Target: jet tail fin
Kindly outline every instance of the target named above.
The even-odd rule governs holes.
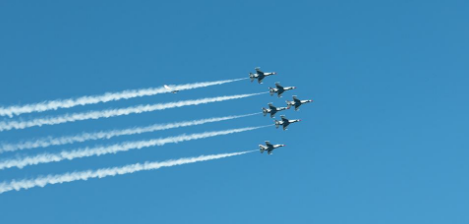
[[[255,78],[254,75],[255,74],[249,73],[250,78],[251,82],[253,82]]]
[[[290,110],[290,107],[294,104],[290,101],[286,100],[288,110],[289,108]]]
[[[270,87],[269,86],[270,92],[270,94],[272,97],[275,92],[274,88]]]
[[[263,112],[263,116],[267,116],[266,115],[268,112],[266,108],[262,108]]]
[[[275,120],[275,124],[276,128],[278,128],[280,124],[279,125],[279,121]]]
[[[265,150],[265,146],[261,145],[259,145],[260,151],[262,154]]]

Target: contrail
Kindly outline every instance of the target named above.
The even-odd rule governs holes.
[[[90,148],[89,147],[77,149],[70,151],[62,151],[58,153],[45,153],[22,158],[4,160],[0,162],[0,170],[3,169],[14,167],[22,168],[26,166],[53,162],[57,162],[65,160],[71,160],[79,158],[95,156],[99,156],[107,154],[113,154],[134,149],[140,149],[155,146],[162,146],[169,143],[176,143],[206,138],[237,133],[273,126],[271,124],[266,126],[250,127],[220,131],[206,132],[187,135],[183,134],[178,136],[140,141],[127,142],[106,146],[101,146]]]
[[[27,113],[48,111],[49,110],[56,110],[60,108],[71,108],[71,107],[108,102],[139,97],[150,96],[170,92],[172,91],[161,87],[157,88],[151,88],[132,90],[126,90],[121,92],[107,93],[102,95],[88,96],[83,96],[83,97],[60,100],[47,101],[39,103],[4,107],[0,107],[0,116],[6,116],[13,117],[11,116]],[[241,79],[219,80],[221,81],[203,82],[179,85],[171,85],[170,88],[177,90],[187,90],[218,85],[239,81],[247,79],[248,78],[239,78]]]
[[[256,115],[261,113],[254,113],[250,114],[230,116],[203,119],[190,121],[186,121],[174,123],[162,124],[156,124],[144,127],[136,127],[127,129],[103,131],[87,133],[87,132],[76,135],[70,136],[54,137],[50,136],[30,141],[23,142],[15,144],[4,143],[0,144],[0,153],[21,150],[37,148],[45,148],[45,147],[62,145],[101,139],[108,139],[119,136],[138,134],[157,131],[177,128],[197,125],[228,120],[246,117]]]
[[[132,164],[120,167],[116,167],[93,170],[89,170],[78,172],[72,172],[56,175],[49,175],[33,179],[13,180],[9,182],[4,182],[0,183],[0,194],[6,192],[15,190],[18,191],[24,189],[29,189],[35,187],[43,187],[52,184],[59,184],[81,180],[87,180],[93,178],[102,178],[112,176],[128,174],[140,171],[153,170],[158,169],[163,167],[167,167],[212,160],[242,155],[258,151],[256,150],[247,151],[210,155],[204,155],[197,157],[182,158],[174,160],[170,160],[159,162],[149,162]]]
[[[222,96],[209,98],[205,98],[193,100],[189,100],[165,103],[141,105],[126,108],[97,111],[91,111],[82,113],[66,114],[61,116],[41,118],[28,121],[18,121],[0,122],[0,131],[4,131],[14,129],[23,129],[36,126],[51,125],[59,124],[84,120],[93,119],[106,118],[137,113],[149,112],[158,110],[162,110],[179,107],[204,104],[229,100],[240,99],[260,95],[268,92],[262,92],[260,93],[245,94],[226,96]]]

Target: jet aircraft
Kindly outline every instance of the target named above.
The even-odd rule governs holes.
[[[258,79],[258,83],[261,84],[263,79],[268,76],[275,75],[276,75],[276,72],[265,73],[261,71],[259,67],[256,67],[255,70],[256,70],[256,74],[250,73],[250,78],[252,83],[255,80],[253,79]]]
[[[164,88],[169,91],[172,91],[170,92],[174,94],[178,92],[180,91],[178,90],[176,90],[168,86],[169,85],[164,85]]]
[[[278,95],[278,97],[281,97],[284,92],[290,90],[296,89],[297,88],[293,86],[289,87],[285,87],[281,86],[278,82],[274,85],[276,85],[276,88],[269,87],[270,91],[270,95],[273,96],[276,92]]]
[[[260,152],[263,153],[265,151],[267,151],[268,154],[271,155],[273,150],[277,148],[283,147],[287,145],[281,144],[272,145],[269,141],[265,141],[266,146],[265,146],[261,144],[259,145],[260,149]]]
[[[265,116],[269,113],[270,113],[270,117],[272,117],[273,118],[276,113],[283,110],[289,109],[289,107],[276,107],[271,103],[268,104],[269,108],[262,108],[263,112],[264,117]]]
[[[293,101],[288,101],[288,100],[286,101],[288,109],[289,108],[292,106],[296,107],[295,108],[295,111],[298,111],[300,106],[303,104],[309,103],[314,101],[312,100],[299,100],[294,94],[293,99]]]
[[[283,126],[283,130],[287,130],[287,127],[292,123],[300,122],[302,120],[291,120],[287,119],[284,115],[281,115],[281,119],[280,121],[276,120],[274,121],[275,123],[276,128],[278,128],[280,125]]]

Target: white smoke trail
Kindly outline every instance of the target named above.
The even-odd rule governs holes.
[[[184,158],[159,162],[149,162],[132,164],[120,167],[116,167],[93,170],[89,170],[78,172],[73,172],[56,175],[49,175],[33,179],[13,180],[9,182],[4,182],[0,183],[0,194],[6,192],[15,190],[18,191],[24,189],[29,189],[35,187],[43,187],[52,184],[59,184],[81,180],[87,180],[93,178],[102,178],[112,176],[128,174],[140,171],[153,170],[158,169],[163,167],[167,167],[212,160],[242,155],[257,151],[256,149],[251,151],[246,151],[240,152],[209,155],[205,155],[197,157]]]
[[[261,113],[253,113],[249,114],[232,116],[219,117],[204,119],[190,121],[186,121],[174,123],[162,124],[155,124],[150,126],[129,128],[127,129],[103,131],[88,133],[82,133],[78,135],[71,136],[55,137],[51,136],[30,141],[23,142],[15,144],[4,143],[0,144],[0,153],[27,149],[40,148],[45,148],[45,147],[62,145],[101,139],[108,139],[119,136],[138,134],[157,131],[177,128],[189,126],[199,125],[209,123],[222,121],[234,119],[255,115]]]
[[[81,113],[67,114],[61,116],[41,118],[28,121],[18,121],[0,122],[0,131],[4,131],[14,129],[22,129],[37,126],[61,124],[64,123],[92,119],[106,118],[137,113],[149,112],[158,110],[162,110],[179,107],[204,104],[229,100],[240,99],[267,93],[263,92],[261,93],[245,94],[226,96],[207,98],[166,103],[148,105],[142,105],[126,108],[97,111],[93,111]]]
[[[126,90],[121,92],[107,93],[102,95],[90,96],[86,96],[73,99],[55,100],[38,103],[5,107],[0,107],[0,116],[6,116],[13,117],[11,116],[27,113],[48,111],[49,110],[56,110],[60,108],[71,108],[71,107],[108,102],[139,97],[150,96],[170,92],[172,91],[162,87],[152,88],[133,90]],[[240,79],[236,79],[207,82],[203,82],[179,85],[170,85],[171,89],[176,90],[187,90],[218,85],[239,81],[247,79],[248,78],[242,78]]]
[[[187,135],[185,134],[177,136],[141,141],[126,142],[107,146],[102,146],[91,148],[87,147],[70,151],[62,151],[58,153],[45,153],[27,157],[14,159],[7,159],[0,162],[0,170],[3,169],[14,167],[22,168],[26,166],[53,162],[57,162],[65,160],[71,160],[79,158],[95,156],[99,156],[107,154],[114,154],[120,152],[156,146],[162,146],[169,143],[176,143],[206,138],[237,133],[254,130],[271,126],[273,125],[268,125],[266,126],[250,127],[220,131],[206,132]]]

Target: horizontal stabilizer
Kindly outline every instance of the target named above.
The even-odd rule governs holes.
[[[270,87],[269,86],[270,92],[270,94],[272,97],[275,92],[274,88]]]
[[[249,73],[250,78],[251,82],[253,82],[255,78],[254,75],[255,74]]]
[[[260,151],[262,154],[265,150],[265,146],[261,145],[259,145]]]

